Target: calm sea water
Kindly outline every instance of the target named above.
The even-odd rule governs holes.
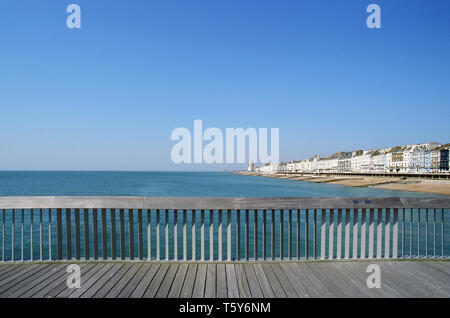
[[[392,196],[406,197],[437,196],[433,194],[368,188],[357,188],[328,184],[320,184],[281,179],[245,176],[216,172],[0,172],[0,196],[187,196],[210,197],[309,197],[332,196],[359,197]],[[11,259],[12,254],[12,213],[6,213],[5,222],[5,260]],[[15,259],[21,259],[21,222],[22,214],[16,211],[14,242]],[[44,233],[43,238],[44,244],[43,257],[47,257],[49,253],[47,232],[48,220],[48,210],[43,210]],[[31,234],[31,214],[28,209],[24,214],[24,236],[27,243]],[[152,230],[152,258],[156,258],[156,213],[151,213]],[[55,259],[57,228],[54,210],[51,225],[52,231],[52,258]],[[413,255],[417,254],[417,209],[413,214]],[[425,211],[421,211],[421,254],[425,254]],[[39,242],[39,211],[33,211],[34,242]],[[410,248],[409,239],[409,223],[411,215],[407,212],[405,216],[407,224],[405,231],[405,255],[409,255]],[[217,235],[218,213],[214,213],[215,224],[214,257],[218,258]],[[93,216],[91,213],[89,222],[91,258],[93,249]],[[84,255],[84,217],[82,213],[81,220],[81,255]],[[244,257],[244,223],[242,219],[241,226],[241,257]],[[209,258],[209,231],[205,231],[205,257]],[[432,226],[430,221],[429,232],[429,253],[433,253],[432,238]],[[31,247],[25,243],[24,259],[31,259]],[[312,255],[313,230],[309,230],[309,255]],[[449,233],[450,213],[445,213],[445,231]],[[279,234],[275,236],[275,255],[279,257]],[[39,243],[33,245],[33,257],[39,259]],[[180,239],[182,234],[181,213],[178,213],[178,234]],[[169,230],[174,223],[174,211],[169,211]],[[137,243],[137,213],[134,213],[135,241]],[[178,258],[182,257],[182,240],[178,239]],[[102,236],[99,228],[99,255],[102,255]],[[125,238],[128,238],[129,222],[126,212]],[[235,251],[236,245],[235,230],[232,234],[232,250]],[[275,217],[276,229],[279,230],[280,214],[276,213]],[[303,212],[299,220],[302,230],[306,221]],[[258,218],[259,236],[262,235],[262,217]],[[294,229],[293,255],[296,256],[297,249]],[[441,255],[441,243],[439,239],[436,246],[437,254]],[[236,211],[232,211],[232,225],[235,229]],[[161,230],[162,253],[165,249],[164,234]],[[250,251],[253,251],[253,234],[250,230]],[[287,237],[284,236],[284,255],[287,256]],[[450,253],[447,234],[445,250],[446,255]],[[170,258],[174,257],[174,245],[170,244]],[[226,250],[226,231],[223,231],[224,252]],[[196,256],[200,256],[200,243],[196,244]],[[192,214],[188,211],[187,224],[191,224]],[[300,256],[305,255],[305,245],[300,247]],[[161,216],[161,229],[165,227],[165,217]],[[191,243],[188,239],[188,256],[191,256]],[[294,212],[292,220],[296,225],[298,215]],[[144,247],[147,244],[147,235],[143,233]],[[147,224],[147,213],[143,214],[143,223]],[[437,219],[441,221],[442,211],[438,211]],[[209,227],[209,218],[206,216],[205,227]],[[109,240],[107,254],[110,255],[111,245]],[[197,226],[200,222],[199,212],[196,216]],[[191,229],[188,225],[187,234],[191,238]],[[116,213],[116,224],[119,224],[119,213]],[[262,255],[262,244],[259,244],[259,255]],[[65,225],[66,213],[62,213],[62,218]],[[250,214],[250,223],[254,223],[253,214]],[[63,233],[64,246],[66,246],[66,234]],[[72,238],[72,252],[76,249]],[[270,251],[270,240],[268,240],[267,251]],[[312,212],[308,221],[312,225]],[[272,234],[268,225],[268,238]],[[270,212],[266,221],[271,222]],[[437,229],[440,238],[440,222]],[[316,246],[320,246],[320,234]],[[107,223],[111,221],[108,212]],[[353,213],[350,214],[351,222],[353,221]],[[172,243],[173,232],[169,236]],[[129,248],[128,242],[125,248],[127,252]],[[148,253],[144,248],[144,258]],[[71,211],[73,221],[75,212]],[[375,230],[375,242],[378,237]],[[76,231],[72,228],[73,237]],[[111,237],[108,231],[107,240]],[[0,225],[4,220],[0,217]]]
[[[370,188],[357,188],[328,184],[319,184],[302,181],[235,175],[230,173],[212,172],[41,172],[0,172],[0,196],[188,196],[211,197],[302,197],[339,196],[353,197],[374,196],[436,196],[431,194]]]

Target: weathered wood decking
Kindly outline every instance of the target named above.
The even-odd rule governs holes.
[[[68,274],[66,270],[68,263],[48,263],[10,264],[0,265],[0,297],[66,298],[91,297],[98,298],[159,297],[180,298],[275,297],[450,297],[450,261],[345,261],[341,262],[271,262],[225,263],[139,262],[101,262],[81,263],[81,289],[69,289],[66,285]],[[381,266],[381,289],[369,289],[365,284],[369,275],[366,271],[368,265],[374,263]]]

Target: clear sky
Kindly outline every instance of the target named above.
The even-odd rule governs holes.
[[[170,151],[175,142],[170,140],[171,131],[178,126],[193,129],[193,120],[202,119],[204,127],[216,127],[224,130],[228,127],[276,127],[280,129],[280,160],[285,161],[309,157],[317,153],[325,155],[344,150],[368,149],[429,141],[450,142],[450,1],[378,0],[307,1],[293,0],[132,0],[38,0],[1,0],[0,6],[0,170],[163,170],[226,169],[230,166],[176,165],[170,161]],[[81,29],[68,29],[66,7],[73,2],[81,6]],[[371,2],[381,6],[381,29],[368,29],[366,8]]]

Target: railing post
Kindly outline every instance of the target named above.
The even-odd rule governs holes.
[[[382,255],[382,209],[378,208],[377,223],[377,258],[380,259],[381,259]]]
[[[156,260],[161,260],[161,256],[160,241],[160,209],[157,209],[156,212]]]
[[[240,251],[241,253],[240,245],[241,247],[240,240],[241,240],[240,237],[240,211],[238,208],[236,211],[236,255],[237,253],[236,258],[239,262],[240,258]]]
[[[417,253],[417,257],[420,258],[420,225],[421,221],[420,208],[418,208],[418,216],[417,231],[418,235],[417,233],[418,240],[417,251],[418,251]]]
[[[147,209],[147,260],[151,261],[152,260],[151,247],[151,209]],[[167,225],[167,220],[166,222],[166,227]],[[167,216],[167,213],[166,214]]]
[[[125,260],[126,257],[125,252],[125,226],[124,213],[124,209],[120,209],[119,214],[120,212],[120,243],[121,259],[124,260]]]
[[[345,209],[346,214],[345,215],[345,249],[344,247],[345,255],[345,259],[349,259],[350,257],[349,250],[350,252],[350,211],[349,209]]]
[[[284,210],[282,209],[280,209],[280,260],[283,260],[284,252]]]
[[[373,258],[374,254],[374,213],[375,213],[374,209],[370,209],[369,212],[369,245],[368,258]]]
[[[218,260],[221,261],[222,261],[223,257],[222,256],[223,246],[222,241],[223,237],[222,228],[222,211],[220,208],[218,211],[218,250]]]
[[[142,219],[142,213],[143,213],[142,209],[138,209],[138,254],[139,260],[143,260],[143,237],[142,232],[143,228]]]
[[[71,209],[69,208],[64,209],[66,210],[66,259],[71,261],[72,257],[71,238],[72,237],[71,228]]]
[[[111,215],[111,233],[110,231],[111,237],[111,257],[114,261],[115,260],[117,255],[116,248],[116,222],[115,209],[113,208],[110,209]]]
[[[363,208],[361,212],[361,232],[360,251],[360,257],[361,259],[365,259],[366,257],[366,228],[367,214],[366,216],[367,209]]]
[[[321,229],[321,258],[323,261],[326,257],[326,234],[326,209],[322,209]]]
[[[352,257],[353,259],[357,259],[358,257],[358,215],[359,210],[356,208],[354,208],[353,211],[353,242]]]
[[[245,210],[245,258],[247,262],[249,259],[249,210]]]
[[[192,254],[191,258],[194,262],[196,259],[196,210],[194,209],[192,210],[191,211],[192,215],[191,222],[191,226],[192,244]]]
[[[301,243],[300,234],[301,236],[300,229],[300,209],[297,209],[297,258],[299,261],[301,257],[300,254],[300,241]]]
[[[441,215],[442,220],[441,225],[441,244],[442,254],[442,258],[445,258],[445,248],[444,250],[445,245],[444,234],[445,236],[444,227],[444,208],[442,208],[441,211],[442,212]]]
[[[275,260],[275,211],[273,208],[271,211],[271,248],[271,256],[272,260]]]
[[[341,259],[342,257],[342,213],[343,213],[342,209],[338,209],[337,214],[338,212],[337,219],[337,246],[336,257],[337,259]]]
[[[21,260],[23,263],[24,259],[24,209],[21,209]]]
[[[61,209],[57,209],[57,256],[58,260],[62,260],[62,211]]]
[[[398,209],[396,208],[394,208],[393,223],[393,237],[392,256],[394,258],[398,258]]]
[[[426,225],[425,234],[425,238],[426,236],[425,243],[425,258],[428,258],[428,209],[426,209],[426,218],[425,227]]]
[[[93,240],[94,250],[93,248],[94,259],[97,260],[98,258],[98,223],[97,210],[95,207],[93,210]]]
[[[129,256],[130,260],[134,260],[134,209],[128,209],[129,215]]]
[[[386,208],[385,213],[385,253],[384,257],[386,258],[390,258],[390,222],[390,209],[388,208]]]
[[[214,210],[209,209],[210,214],[210,218],[209,229],[210,251],[209,260],[212,261],[214,260],[214,234],[213,230],[214,226],[213,214]]]
[[[328,259],[334,259],[334,209],[330,209],[329,220],[329,252]]]
[[[80,213],[79,209],[75,209],[75,258],[78,260],[80,260]]]
[[[165,260],[168,261],[169,261],[170,257],[169,256],[169,214],[168,210],[164,209],[163,210],[163,211],[165,215]]]
[[[405,244],[405,232],[406,224],[405,213],[405,209],[402,209],[402,258],[405,258],[405,252],[404,254]]]
[[[309,237],[308,239],[309,232],[308,234],[309,212],[307,208],[305,211],[305,260],[308,260],[309,257],[308,252]]]
[[[15,259],[15,209],[12,209],[12,223],[11,240],[11,248],[12,260],[14,263]]]
[[[90,253],[89,246],[90,248],[89,239],[89,209],[85,209],[87,208],[83,209],[84,215],[83,222],[84,220],[84,246],[85,260],[89,260],[90,258]],[[51,238],[51,234],[50,232],[50,236]],[[51,217],[51,216],[52,215],[48,216]]]
[[[410,238],[409,236],[410,242],[410,258],[412,258],[413,242],[413,208],[411,208],[410,211]]]
[[[33,228],[34,219],[33,214],[33,210],[31,207],[30,212],[30,257],[31,261],[34,261],[33,241],[34,237]]]
[[[183,211],[183,247],[183,261],[186,261],[187,259],[187,240],[186,217],[187,212],[184,208]]]
[[[255,261],[258,260],[258,209],[254,209],[254,259]]]
[[[5,211],[3,208],[2,213],[2,261],[5,262]]]
[[[102,256],[103,260],[106,260],[107,258],[107,237],[106,218],[106,210],[104,207],[101,211],[102,233]]]
[[[200,245],[201,253],[201,261],[204,261],[205,259],[205,240],[204,223],[204,209],[201,209],[201,229],[200,227],[201,235]]]
[[[267,233],[266,230],[266,211],[264,208],[263,213],[263,246],[263,260],[266,260],[267,255],[266,254],[266,247],[267,249],[266,242]]]
[[[232,253],[231,244],[231,210],[228,209],[227,212],[227,260],[230,261],[231,261]]]
[[[434,219],[433,226],[434,230],[433,235],[433,240],[434,248],[433,246],[434,258],[438,257],[437,256],[436,251],[436,238],[437,234],[436,229],[437,231],[436,224],[436,219],[437,221],[436,214],[436,209],[433,209],[434,215]]]

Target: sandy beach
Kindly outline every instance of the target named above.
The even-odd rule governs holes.
[[[450,180],[434,180],[414,178],[386,177],[376,177],[372,176],[368,177],[362,176],[328,176],[320,175],[280,174],[267,175],[247,172],[236,172],[236,174],[264,177],[286,179],[319,183],[328,183],[354,187],[371,187],[388,189],[440,194],[450,195]]]

